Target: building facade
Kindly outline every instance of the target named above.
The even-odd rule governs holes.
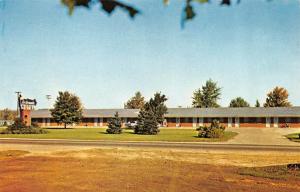
[[[219,121],[224,127],[234,127],[238,128],[249,127],[265,128],[272,127],[278,128],[291,127],[300,128],[300,107],[265,108],[248,107],[246,108],[169,108],[167,113],[165,116],[165,120],[162,126],[167,127],[196,127],[210,124],[215,119]],[[81,123],[72,126],[87,127],[106,127],[110,118],[112,118],[116,112],[118,112],[124,123],[132,122],[136,121],[140,110],[134,109],[85,109],[83,112],[83,118]],[[39,109],[31,112],[31,121],[36,123],[43,127],[55,127],[59,126],[52,118],[49,109]]]

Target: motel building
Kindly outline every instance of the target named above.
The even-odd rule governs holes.
[[[270,127],[277,128],[289,127],[294,128],[300,128],[300,107],[274,107],[270,108],[258,107],[247,107],[243,108],[169,108],[167,114],[165,114],[165,120],[162,126],[165,127],[196,127],[204,125],[208,125],[215,119],[219,121],[223,126],[228,127],[242,128],[245,127],[270,128]],[[139,110],[137,109],[85,109],[83,112],[83,118],[81,123],[73,126],[84,127],[103,127],[107,126],[109,119],[113,117],[116,112],[118,112],[124,123],[137,121]],[[59,125],[53,121],[49,109],[40,109],[38,110],[31,111],[31,122],[37,123],[42,127],[56,127]]]

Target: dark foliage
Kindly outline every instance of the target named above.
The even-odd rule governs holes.
[[[289,170],[295,170],[300,171],[300,163],[296,163],[294,164],[288,164],[287,167]]]
[[[201,126],[195,130],[199,131],[198,132],[198,137],[205,138],[220,138],[224,136],[225,131],[225,127],[220,125],[219,121],[215,120],[214,119],[210,126]]]
[[[48,133],[48,131],[35,126],[35,125],[30,126],[26,126],[19,118],[17,118],[14,123],[7,128],[2,131],[1,134],[43,134]]]
[[[89,8],[94,5],[98,3],[102,5],[101,6],[102,10],[109,14],[110,14],[117,8],[119,8],[127,12],[130,17],[133,18],[137,15],[136,14],[140,13],[140,11],[135,8],[134,7],[121,2],[116,0],[61,0],[61,1],[64,5],[68,7],[69,11],[69,14],[72,14],[74,10],[75,7],[82,7]]]
[[[109,134],[118,134],[122,133],[122,122],[120,117],[119,116],[118,112],[116,112],[114,117],[109,120],[108,125],[108,129],[106,129],[106,132]]]
[[[240,97],[238,97],[236,98],[231,100],[229,107],[250,107],[250,105],[247,101]]]
[[[256,100],[255,108],[256,107],[260,107],[261,106],[258,100]]]
[[[161,94],[162,93],[155,93],[154,98],[151,98],[144,106],[141,110],[138,117],[137,125],[133,131],[137,134],[150,134],[154,135],[158,133],[159,133],[159,124],[162,124],[164,119],[164,114],[168,113],[167,112],[167,108],[165,104],[165,100],[166,102],[167,100],[166,96]]]
[[[137,125],[134,130],[134,133],[137,134],[151,135],[155,135],[159,133],[159,125],[154,114],[152,112],[142,111],[141,111],[139,115],[139,119],[138,120]]]
[[[89,8],[94,5],[96,4],[100,4],[103,11],[104,11],[109,14],[112,14],[115,9],[119,8],[127,12],[130,17],[133,18],[138,14],[141,12],[138,9],[131,5],[129,5],[120,1],[116,0],[61,0],[61,1],[64,5],[68,7],[69,11],[69,14],[73,14],[74,8],[78,7],[82,7]],[[192,20],[197,14],[196,13],[194,9],[193,3],[198,3],[202,4],[212,2],[209,0],[185,0],[184,3],[184,7],[182,11],[182,13],[181,26],[184,27],[186,21]],[[230,6],[234,1],[232,0],[221,0],[220,5]],[[163,0],[164,4],[167,5],[169,4],[170,0]],[[235,0],[236,4],[240,3],[241,0]]]

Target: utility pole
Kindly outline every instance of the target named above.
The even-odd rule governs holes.
[[[20,118],[20,117],[19,114],[20,116],[19,112],[20,108],[19,110],[19,98],[21,94],[21,92],[20,91],[16,91],[15,94],[17,94],[17,117]]]

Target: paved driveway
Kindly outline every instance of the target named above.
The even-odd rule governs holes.
[[[227,130],[233,131],[239,133],[234,139],[228,141],[227,143],[236,144],[250,144],[271,145],[296,145],[300,147],[300,143],[293,142],[289,140],[285,137],[283,136],[292,133],[300,133],[300,128],[228,128]]]

